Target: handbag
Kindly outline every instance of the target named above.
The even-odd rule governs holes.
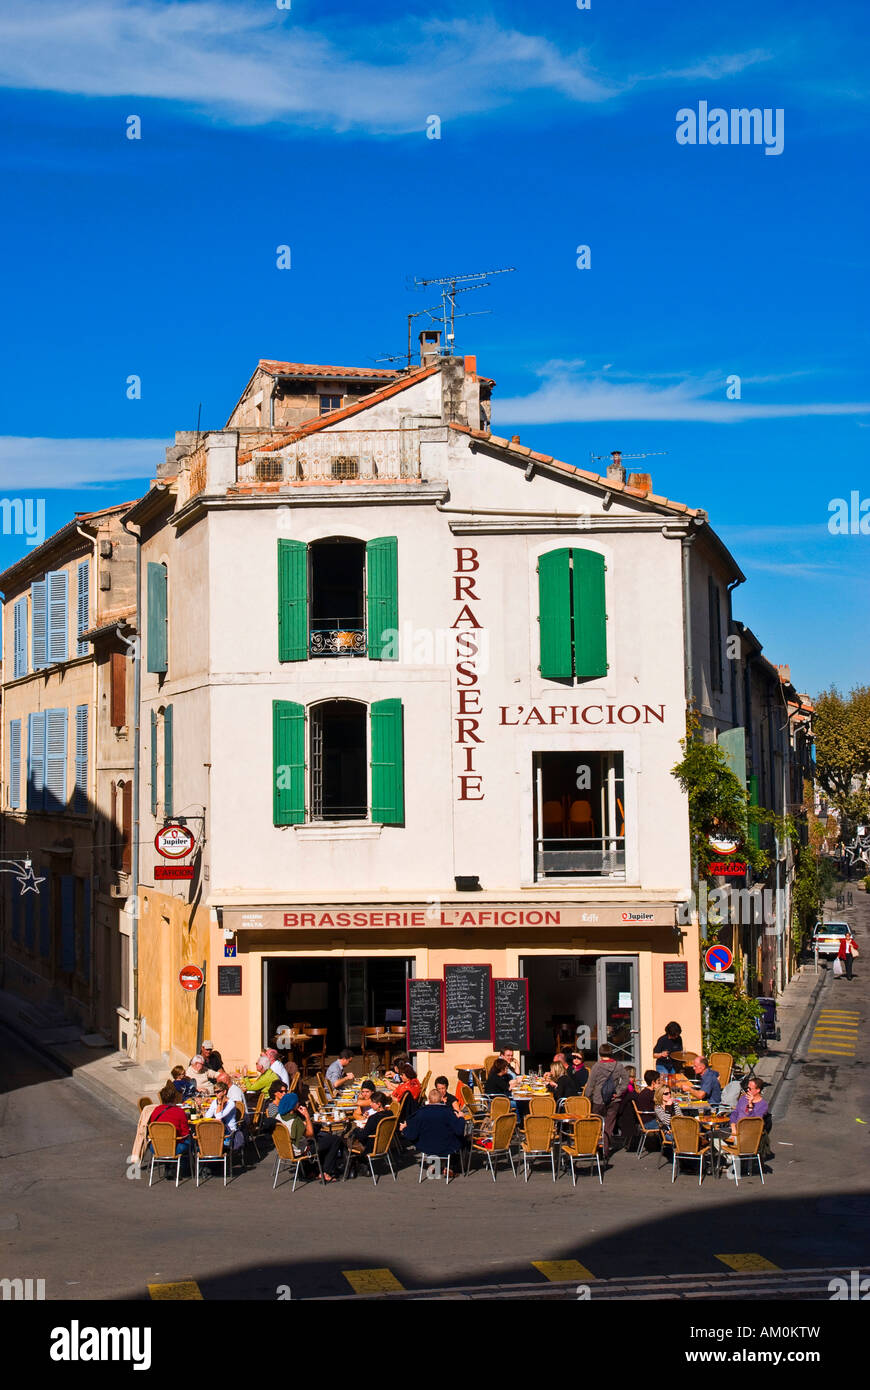
[[[851,948],[851,952],[856,958],[860,953],[857,942],[853,938]]]

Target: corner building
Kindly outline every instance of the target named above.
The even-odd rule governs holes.
[[[408,978],[443,978],[445,965],[486,963],[494,977],[526,977],[529,993],[528,1059],[545,1060],[558,1032],[586,1028],[592,1047],[612,1038],[625,1058],[644,1068],[665,1022],[678,1019],[688,1047],[700,1047],[697,926],[677,927],[675,910],[691,889],[687,803],[673,775],[693,676],[685,638],[693,605],[707,613],[709,574],[729,558],[701,512],[654,494],[648,475],[626,476],[616,457],[606,477],[573,467],[488,432],[490,382],[478,375],[474,358],[431,357],[348,406],[286,430],[228,428],[174,448],[151,490],[127,517],[141,532],[142,647],[138,993],[142,1055],[188,1056],[207,1031],[230,1064],[251,1060],[282,1023],[327,1028],[327,1052],[361,1044],[363,1030],[404,1014]],[[197,836],[193,883],[155,881],[151,841],[164,821],[181,815]],[[415,1059],[423,1073],[483,1060],[493,1042],[457,1038]],[[177,971],[191,962],[205,970],[205,986],[193,997],[180,990]]]

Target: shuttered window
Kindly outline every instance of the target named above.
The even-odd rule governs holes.
[[[61,970],[71,974],[75,968],[75,891],[76,879],[71,875],[62,875],[61,880]]]
[[[150,757],[151,769],[151,812],[152,816],[157,816],[158,790],[157,782],[158,774],[157,717],[156,710],[152,709],[150,715],[151,741]]]
[[[371,769],[372,821],[390,825],[404,825],[403,718],[402,701],[394,698],[373,702],[370,711],[371,733]]]
[[[76,728],[75,763],[75,787],[73,801],[73,811],[84,814],[88,809],[88,705],[78,705],[75,712]]]
[[[31,664],[34,671],[44,668],[47,663],[47,584],[45,579],[31,583]]]
[[[279,660],[283,662],[307,660],[308,652],[308,547],[303,543],[281,538],[278,542],[278,604]]]
[[[27,674],[27,598],[23,597],[15,603],[13,611],[14,617],[14,663],[13,667],[14,679]]]
[[[122,872],[130,874],[132,865],[132,781],[128,780],[119,788],[120,794],[120,867]]]
[[[273,823],[277,826],[300,824],[305,820],[305,709],[300,703],[285,701],[273,701]]]
[[[46,716],[43,712],[28,715],[28,765],[27,810],[42,810],[44,806],[45,782],[45,738]]]
[[[114,728],[122,728],[127,724],[126,710],[126,695],[127,659],[124,653],[112,651],[110,659],[110,687],[111,723]]]
[[[366,542],[367,616],[367,651],[371,660],[398,659],[398,577],[396,537],[379,537]]]
[[[9,726],[9,805],[11,809],[21,809],[21,719],[11,720]]]
[[[69,577],[66,570],[47,574],[48,593],[47,597],[48,609],[48,664],[68,661],[69,616],[68,609],[68,591]]]
[[[147,563],[147,671],[155,673],[166,673],[168,666],[168,619],[167,596],[167,568],[165,564],[157,563]]]
[[[174,790],[173,726],[173,708],[170,704],[165,709],[163,716],[164,755],[164,814],[166,818],[171,818],[173,814]]]
[[[538,563],[540,650],[540,672],[547,679],[590,679],[606,675],[607,670],[605,583],[604,557],[596,552],[573,548],[565,548],[541,554]]]
[[[90,564],[89,560],[84,560],[77,566],[77,579],[78,583],[77,594],[77,655],[87,655],[90,649],[90,644],[82,639],[82,634],[89,629],[89,586]]]
[[[68,716],[68,711],[64,709],[53,709],[45,712],[45,794],[44,809],[53,812],[65,810],[67,803]]]
[[[46,959],[51,956],[51,910],[52,902],[51,891],[52,879],[50,870],[42,870],[44,882],[39,885],[40,912],[39,954]]]

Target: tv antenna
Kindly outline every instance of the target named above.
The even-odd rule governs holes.
[[[488,310],[456,313],[456,299],[458,295],[490,286],[489,277],[506,273],[515,273],[516,267],[507,267],[478,272],[431,278],[415,278],[413,282],[415,289],[433,285],[438,286],[442,301],[440,321],[444,329],[445,341],[441,351],[445,355],[451,354],[455,346],[455,321],[456,317],[480,316],[492,312]]]
[[[665,456],[669,451],[654,451],[635,453],[624,453],[620,450],[612,450],[608,454],[600,455],[590,454],[590,462],[595,463],[606,462],[620,465],[623,459],[642,459],[650,457]]]
[[[410,369],[412,361],[412,323],[416,318],[427,315],[434,321],[438,321],[437,316],[437,306],[407,314],[407,350],[404,354],[387,355],[376,358],[376,362],[404,362],[406,368]]]

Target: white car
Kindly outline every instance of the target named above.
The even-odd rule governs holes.
[[[854,933],[848,922],[817,922],[814,929],[811,945],[814,951],[818,949],[819,956],[832,958],[837,956],[842,939],[845,935]]]

